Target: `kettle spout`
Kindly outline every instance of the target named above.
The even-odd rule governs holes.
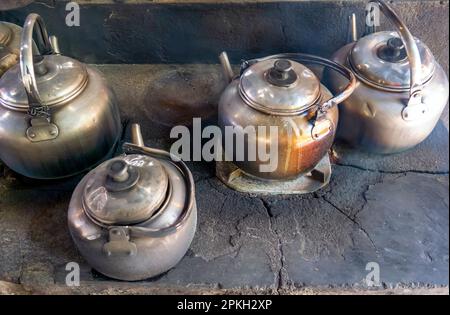
[[[139,124],[134,123],[134,124],[131,125],[131,142],[137,146],[142,147],[144,147],[145,146],[142,135],[141,128]]]
[[[233,79],[234,77],[234,75],[228,56],[226,52],[222,52],[219,56],[219,59],[223,69],[223,72],[229,84]]]
[[[57,55],[60,55],[61,53],[59,46],[58,38],[55,36],[53,35],[49,37],[49,39],[50,43],[53,50],[53,53]]]
[[[354,13],[350,16],[349,17],[348,32],[347,43],[352,43],[357,41],[358,40],[357,23],[356,18],[356,14]]]

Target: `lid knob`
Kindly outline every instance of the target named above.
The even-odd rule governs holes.
[[[292,65],[290,61],[289,60],[281,59],[282,60],[277,60],[274,64],[274,69],[278,72],[282,74],[285,74],[292,69]]]
[[[115,161],[110,165],[109,174],[108,174],[111,179],[116,182],[122,182],[126,181],[129,177],[128,170],[128,166],[126,162],[121,160],[119,161]]]
[[[90,172],[84,186],[83,201],[84,210],[94,219],[106,225],[128,225],[143,222],[151,218],[154,213],[166,206],[165,202],[169,197],[171,190],[169,174],[166,170],[165,166],[157,159],[149,156],[138,154],[129,154],[120,156],[107,161],[98,166],[96,169]]]
[[[267,78],[269,83],[278,86],[288,86],[294,83],[297,79],[297,75],[292,68],[292,64],[289,60],[285,59],[281,59],[274,62],[274,66],[269,71]]]
[[[122,160],[116,160],[111,162],[108,168],[108,173],[105,185],[106,189],[113,192],[121,191],[126,190],[132,188],[136,184],[139,179],[139,173],[136,168],[128,165],[128,163]]]
[[[387,44],[379,48],[378,55],[380,58],[386,61],[391,62],[398,62],[406,59],[407,58],[407,54],[405,46],[401,38],[397,37],[393,37],[389,39],[388,38]]]
[[[401,39],[397,37],[392,37],[394,38],[390,38],[387,42],[387,46],[397,51],[398,51],[405,48],[403,47],[405,47],[402,40]]]

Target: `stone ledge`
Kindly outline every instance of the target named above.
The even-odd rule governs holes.
[[[273,294],[273,292],[264,290],[228,290],[197,288],[181,288],[175,289],[165,288],[148,288],[137,285],[135,286],[120,284],[110,284],[104,285],[83,283],[79,288],[71,288],[64,286],[53,286],[48,288],[28,287],[26,290],[23,285],[8,282],[0,281],[0,295],[24,295],[33,294],[60,295],[77,294],[100,295],[188,295],[192,294],[197,295],[211,294],[216,295],[240,295],[244,294],[257,295]],[[413,288],[403,287],[393,289],[365,290],[359,289],[337,288],[307,288],[287,290],[279,293],[290,295],[386,295],[449,295],[449,287],[434,288],[426,287],[417,287]]]

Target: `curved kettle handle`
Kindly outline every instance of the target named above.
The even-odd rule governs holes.
[[[134,236],[161,237],[174,232],[183,227],[185,222],[189,219],[192,212],[195,206],[195,185],[193,177],[187,165],[179,158],[166,151],[147,147],[144,144],[141,133],[140,125],[136,124],[132,124],[131,128],[132,138],[132,143],[124,143],[123,148],[126,154],[138,154],[150,156],[169,161],[175,164],[183,174],[187,189],[186,202],[182,212],[176,221],[164,228],[150,228],[139,226],[129,226],[125,228]],[[94,219],[91,218],[95,223],[109,229],[118,227],[110,226],[105,226]]]
[[[419,104],[419,110],[424,111],[420,107],[423,107],[422,98],[422,91],[423,87],[422,80],[422,64],[419,49],[413,36],[409,30],[392,7],[382,0],[370,0],[369,3],[376,3],[385,16],[396,26],[397,32],[404,43],[410,66],[410,76],[411,74],[410,83],[410,97],[407,105],[401,114],[405,120],[412,119],[416,112],[411,108]]]
[[[37,14],[33,13],[33,14],[28,15],[23,28],[20,46],[20,68],[23,84],[27,94],[29,103],[29,112],[32,117],[38,116],[49,117],[48,108],[42,104],[41,98],[37,87],[33,54],[33,32],[36,27],[37,45],[42,50],[40,55],[47,55],[54,54],[43,19]]]
[[[152,228],[133,226],[128,227],[132,234],[137,236],[137,235],[153,237],[159,237],[164,236],[182,228],[185,222],[189,219],[195,205],[195,186],[193,177],[186,164],[177,157],[168,152],[161,150],[133,144],[129,143],[124,143],[123,148],[127,154],[140,154],[154,157],[167,160],[177,165],[177,166],[184,175],[187,188],[188,191],[185,205],[183,211],[175,222],[168,226],[163,228]]]

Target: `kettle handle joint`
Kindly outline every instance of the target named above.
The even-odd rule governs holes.
[[[29,106],[28,113],[30,117],[30,126],[26,133],[28,139],[32,142],[37,142],[55,139],[59,133],[58,127],[53,123],[51,123],[51,116],[49,107],[43,104],[37,87],[33,51],[33,34],[36,29],[36,38],[37,45],[41,51],[41,55],[49,55],[56,54],[52,46],[57,44],[55,36],[51,39],[54,44],[52,45],[43,20],[39,15],[35,13],[28,15],[23,28],[20,46],[20,67],[22,82],[26,92]]]
[[[136,244],[130,241],[130,237],[126,227],[113,227],[109,229],[109,241],[103,245],[102,251],[105,256],[110,257],[123,257],[136,256],[138,251]]]
[[[404,120],[412,120],[417,118],[420,114],[424,114],[426,111],[426,107],[423,101],[423,97],[422,92],[423,88],[422,77],[422,64],[419,49],[413,36],[407,27],[390,5],[389,5],[382,0],[370,0],[370,3],[376,3],[379,7],[381,11],[395,26],[400,37],[403,42],[409,60],[411,80],[410,88],[409,99],[405,107],[402,112],[402,116]]]

